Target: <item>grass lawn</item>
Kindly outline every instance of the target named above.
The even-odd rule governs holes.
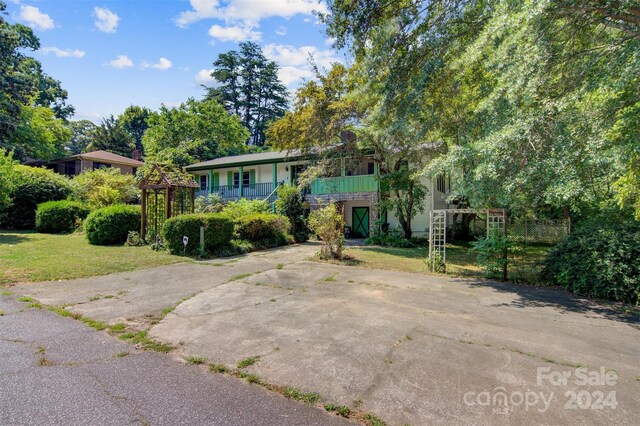
[[[424,262],[428,254],[428,247],[408,248],[397,248],[373,246],[362,246],[348,248],[344,253],[355,259],[350,264],[362,267],[410,272],[429,273]],[[541,245],[531,245],[520,249],[514,254],[510,254],[509,277],[512,281],[536,283],[537,279],[536,275],[540,268],[540,262],[544,259],[551,246]],[[483,276],[483,270],[477,263],[475,254],[469,253],[470,243],[447,243],[446,261],[447,273],[459,276]]]
[[[31,282],[68,279],[108,274],[180,262],[184,262],[186,259],[163,252],[152,251],[148,246],[139,247],[119,246],[91,246],[82,234],[58,235],[37,233],[29,231],[0,231],[0,285],[21,282]]]

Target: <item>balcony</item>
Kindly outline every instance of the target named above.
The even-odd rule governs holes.
[[[356,176],[347,176],[315,179],[310,186],[310,194],[313,195],[332,194],[347,193],[370,192],[377,192],[378,188],[378,182],[375,175],[358,175]]]
[[[230,201],[237,200],[241,198],[250,199],[267,199],[269,196],[269,203],[275,200],[274,188],[273,183],[255,183],[257,184],[243,185],[241,189],[240,186],[229,185],[213,187],[211,192],[219,194],[225,201]],[[205,196],[209,194],[209,189],[201,190],[196,191],[196,196]]]

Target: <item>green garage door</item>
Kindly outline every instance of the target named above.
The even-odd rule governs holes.
[[[369,207],[353,207],[352,212],[353,229],[352,230],[353,236],[356,237],[365,238],[369,236]]]

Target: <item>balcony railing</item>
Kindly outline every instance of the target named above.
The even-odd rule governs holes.
[[[271,195],[274,189],[273,183],[255,183],[257,184],[244,185],[240,188],[239,186],[229,185],[213,187],[211,192],[219,194],[224,200],[236,200],[241,198],[252,199],[265,199]],[[209,194],[209,188],[197,190],[195,196],[205,196]]]
[[[310,188],[310,193],[313,195],[340,193],[367,192],[376,192],[378,189],[378,182],[375,175],[360,175],[356,176],[349,176],[325,178],[319,178],[312,182]]]

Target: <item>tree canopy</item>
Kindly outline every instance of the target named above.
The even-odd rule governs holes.
[[[287,108],[287,102],[288,93],[286,88],[280,81],[278,77],[278,66],[274,61],[270,61],[265,58],[259,45],[251,42],[240,43],[240,50],[220,54],[214,63],[211,75],[218,83],[215,87],[207,88],[206,99],[213,99],[220,103],[230,113],[239,117],[242,123],[250,132],[248,144],[256,146],[263,146],[265,141],[265,132],[269,123],[283,116]]]

